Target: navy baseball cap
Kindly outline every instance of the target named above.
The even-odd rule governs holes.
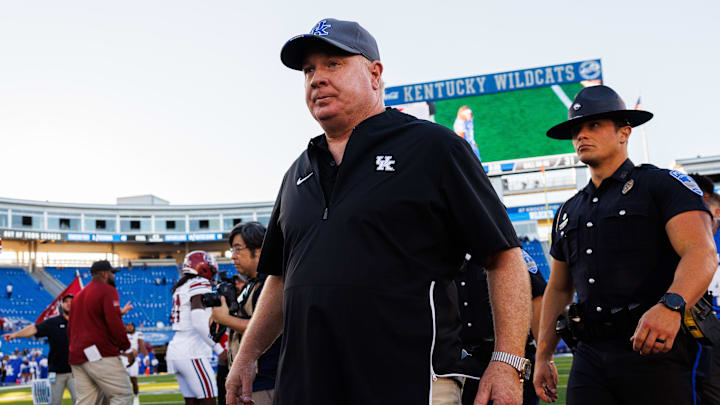
[[[90,271],[93,275],[94,274],[101,271],[110,271],[113,273],[117,273],[119,270],[116,269],[106,260],[95,261],[91,266]]]
[[[361,55],[371,61],[380,60],[378,46],[373,36],[356,22],[339,20],[331,18],[327,18],[318,22],[311,30],[309,34],[302,34],[294,37],[285,43],[281,51],[281,61],[288,67],[295,70],[302,70],[302,62],[308,49],[319,42],[328,44],[350,54]]]

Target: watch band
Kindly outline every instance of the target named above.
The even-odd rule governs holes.
[[[508,353],[504,352],[496,352],[496,351],[492,353],[490,361],[497,361],[502,362],[508,364],[517,370],[522,381],[529,379],[529,375],[528,371],[530,367],[530,362],[528,359]]]

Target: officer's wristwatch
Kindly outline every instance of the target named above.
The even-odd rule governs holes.
[[[672,293],[665,293],[659,302],[666,306],[670,310],[680,313],[681,315],[685,313],[685,309],[686,303],[683,297],[678,294]]]
[[[528,359],[505,352],[493,352],[490,360],[502,362],[510,365],[518,371],[519,375],[521,381],[529,381],[531,376],[532,366],[531,362]]]

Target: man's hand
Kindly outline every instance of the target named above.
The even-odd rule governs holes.
[[[228,352],[229,351],[225,350],[218,356],[219,358],[219,360],[225,363],[227,363],[228,357]]]
[[[134,308],[130,302],[127,302],[123,307],[121,310],[121,315],[124,315]]]
[[[671,310],[662,304],[658,303],[643,314],[637,326],[634,334],[630,339],[633,344],[633,350],[638,351],[643,355],[665,353],[671,350],[676,336],[681,325],[682,317],[680,313]]]
[[[8,342],[9,342],[16,338],[16,333],[8,333],[10,334],[5,334],[2,336],[5,341]]]
[[[223,325],[227,325],[228,321],[227,319],[231,317],[228,306],[226,300],[224,296],[220,296],[221,305],[217,307],[212,308],[211,320],[215,321],[215,322]]]
[[[249,361],[238,357],[234,362],[227,376],[225,385],[226,389],[226,405],[249,405],[254,404],[252,397],[252,387],[256,374],[255,361]]]
[[[553,360],[537,360],[535,365],[533,382],[536,395],[546,402],[555,402],[558,397],[557,393],[558,375],[557,369]]]
[[[523,386],[519,379],[519,375],[518,371],[508,364],[496,361],[491,361],[488,366],[479,384],[478,391],[473,404],[476,405],[486,405],[490,399],[494,405],[521,405],[523,401],[522,394]]]

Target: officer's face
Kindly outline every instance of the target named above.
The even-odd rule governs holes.
[[[598,165],[607,159],[615,156],[619,153],[626,153],[626,148],[627,142],[631,129],[629,126],[622,127],[616,130],[615,125],[612,120],[606,119],[598,119],[584,122],[580,124],[572,129],[572,142],[580,161],[592,167]]]
[[[306,103],[313,117],[323,128],[336,126],[341,128],[367,113],[371,106],[375,104],[380,82],[380,77],[371,73],[371,68],[380,62],[370,62],[361,55],[339,55],[328,49],[309,52],[306,56],[302,67],[305,78],[305,89]]]

